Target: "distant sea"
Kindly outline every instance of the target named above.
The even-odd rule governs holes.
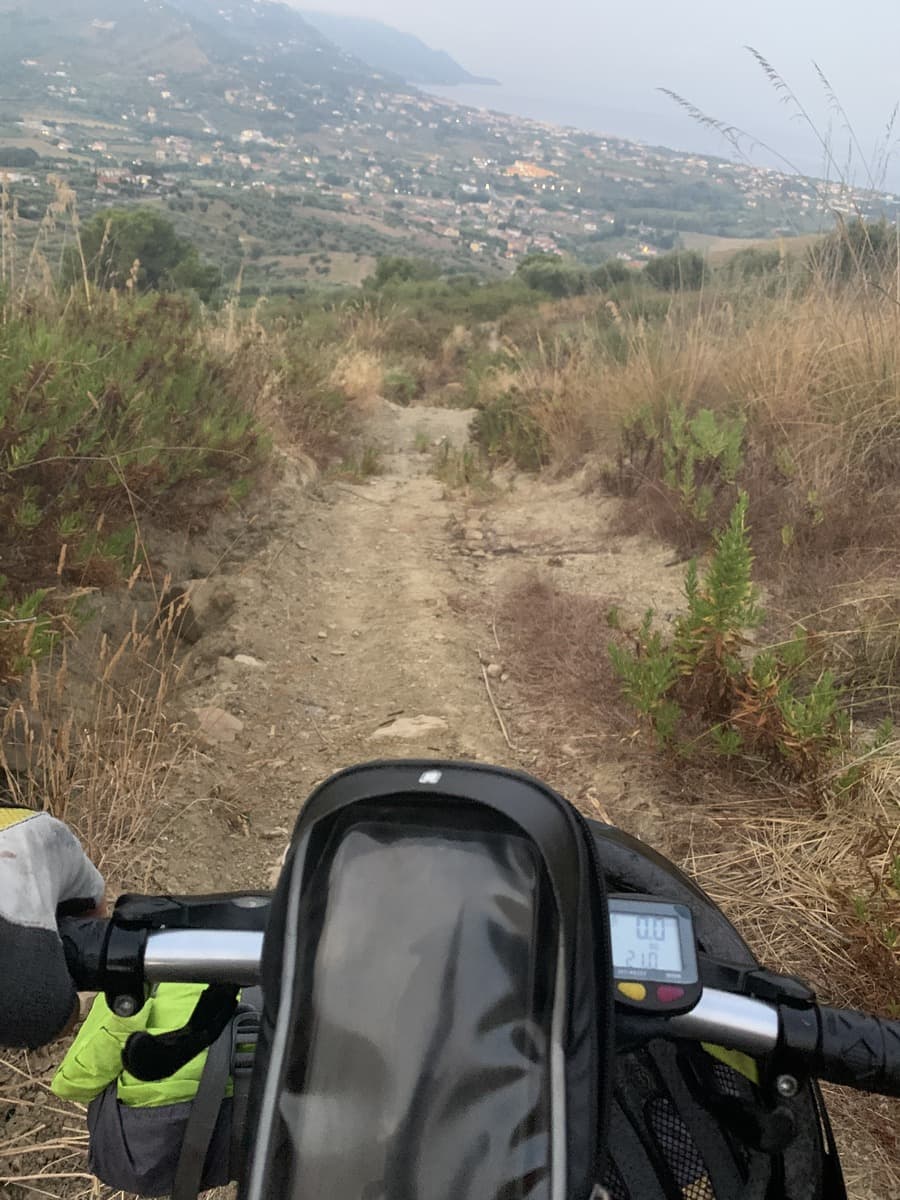
[[[490,109],[557,125],[573,127],[584,131],[639,141],[671,148],[723,154],[724,149],[720,138],[713,141],[673,106],[671,111],[647,112],[624,110],[595,101],[546,96],[531,92],[524,88],[502,85],[427,86],[420,89],[460,104],[482,109]]]
[[[503,112],[553,124],[683,152],[696,153],[732,160],[736,158],[734,150],[717,134],[701,127],[671,102],[656,94],[651,96],[646,110],[620,108],[602,103],[599,99],[547,96],[531,90],[527,86],[497,85],[428,86],[420,89],[463,105]],[[802,170],[813,176],[825,175],[816,147],[810,145],[810,140],[789,127],[773,131],[763,128],[760,135],[793,159]],[[784,162],[757,145],[749,155],[753,162],[785,171]]]

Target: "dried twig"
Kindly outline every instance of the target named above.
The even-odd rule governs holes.
[[[526,753],[523,749],[514,745],[510,738],[504,721],[501,713],[496,703],[491,689],[488,675],[484,664],[479,653],[479,661],[482,675],[488,698],[506,743],[509,748],[516,753],[521,754]]]
[[[339,489],[359,499],[363,500],[381,507],[390,507],[389,503],[377,500],[345,484],[338,483],[335,486]]]

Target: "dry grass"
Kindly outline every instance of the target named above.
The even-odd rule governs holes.
[[[35,663],[21,697],[10,704],[1,725],[0,776],[9,800],[33,808],[46,809],[70,824],[105,877],[110,897],[116,896],[125,884],[133,891],[147,885],[156,843],[173,818],[165,818],[165,793],[172,772],[185,753],[187,742],[171,710],[179,669],[172,628],[178,614],[170,612],[166,624],[154,619],[143,628],[134,614],[130,628],[113,642],[92,624],[39,666]],[[0,1114],[7,1133],[0,1147],[0,1187],[4,1196],[99,1197],[122,1196],[101,1187],[85,1169],[87,1141],[83,1108],[56,1100],[48,1086],[62,1049],[57,1046],[0,1060]]]
[[[540,335],[518,347],[510,368],[485,376],[478,399],[489,411],[501,397],[511,397],[531,440],[539,439],[541,462],[564,471],[593,453],[615,459],[623,417],[643,412],[651,425],[663,430],[667,411],[677,404],[692,414],[703,408],[746,419],[746,449],[739,481],[751,496],[750,519],[764,570],[780,574],[785,563],[813,563],[846,580],[858,565],[841,561],[850,555],[885,558],[900,552],[900,482],[895,471],[900,452],[900,308],[883,289],[860,284],[837,289],[826,283],[813,283],[802,293],[787,279],[772,295],[765,288],[713,289],[702,297],[674,297],[658,320],[631,314],[610,301],[552,340]],[[638,498],[634,519],[681,543],[710,531],[734,501],[734,487],[726,487],[701,529],[691,529],[677,497],[662,484],[661,448],[649,435],[625,465]],[[515,432],[491,447],[515,457]]]
[[[384,375],[384,367],[380,356],[371,350],[352,348],[347,350],[338,357],[331,374],[331,381],[334,386],[343,390],[352,401],[364,409],[372,405],[381,392]]]
[[[168,715],[178,669],[171,643],[162,630],[139,631],[136,627],[115,646],[104,636],[97,647],[94,685],[79,684],[81,695],[73,698],[68,685],[70,648],[66,645],[41,669],[33,665],[27,699],[14,700],[4,715],[0,762],[12,800],[26,807],[47,809],[74,828],[90,855],[114,886],[126,879],[133,889],[139,882],[135,873],[152,852],[166,782],[179,754],[179,742]]]
[[[722,784],[706,779],[704,789],[714,797],[703,812],[717,823],[721,836],[713,839],[705,826],[702,849],[694,849],[689,870],[740,925],[760,957],[786,971],[804,974],[818,981],[824,1002],[892,1014],[896,1010],[900,969],[900,944],[892,950],[882,941],[879,922],[860,920],[852,898],[871,900],[882,893],[900,822],[900,800],[894,768],[879,772],[848,802],[835,801],[827,808],[804,807],[791,792],[722,795]]]
[[[555,727],[595,727],[601,722],[608,728],[621,725],[614,674],[606,647],[608,639],[607,612],[610,605],[599,599],[560,590],[536,571],[505,593],[501,600],[495,621],[500,644],[518,683],[526,690],[532,709],[546,715]]]
[[[811,980],[824,1003],[896,1016],[900,982],[900,943],[888,948],[883,937],[900,910],[900,895],[883,883],[900,837],[900,779],[895,761],[887,761],[850,800],[822,809],[803,808],[791,792],[723,793],[721,779],[707,777],[694,782],[704,796],[702,824],[686,864],[688,870],[734,920],[763,963]],[[828,1104],[845,1168],[850,1196],[863,1198],[900,1195],[900,1133],[896,1120],[896,1102],[834,1088],[828,1090]]]
[[[702,408],[746,418],[746,461],[738,480],[750,493],[754,541],[764,570],[780,571],[786,560],[830,566],[832,573],[845,579],[857,564],[838,561],[847,555],[883,557],[900,551],[900,482],[896,475],[900,437],[900,308],[878,293],[837,292],[822,287],[800,298],[792,295],[754,303],[746,313],[736,312],[727,295],[713,300],[705,312],[685,315],[675,306],[660,328],[629,329],[626,357],[612,363],[602,352],[604,392],[612,391],[633,411],[641,409],[655,415],[660,426],[669,405],[680,404],[690,413]],[[684,518],[670,492],[661,486],[658,459],[651,453],[645,465],[644,515],[664,535],[677,534]],[[605,412],[588,431],[594,446],[609,447]],[[707,527],[714,525],[735,494],[725,487],[721,504],[711,512]]]

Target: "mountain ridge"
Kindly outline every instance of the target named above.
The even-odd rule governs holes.
[[[369,65],[373,70],[384,71],[399,77],[409,84],[454,86],[461,84],[496,85],[497,80],[472,75],[445,51],[433,49],[417,36],[375,19],[308,10],[300,10],[304,19],[337,46]]]

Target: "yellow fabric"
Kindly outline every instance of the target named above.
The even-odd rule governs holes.
[[[759,1085],[759,1076],[757,1063],[754,1059],[740,1051],[727,1049],[713,1044],[702,1043],[703,1049],[712,1056],[729,1066],[742,1075],[755,1085]]]
[[[140,1012],[129,1018],[120,1018],[111,1011],[101,995],[96,998],[86,1019],[51,1083],[51,1090],[58,1096],[86,1104],[116,1080],[119,1101],[129,1107],[157,1107],[193,1100],[206,1060],[206,1051],[202,1052],[170,1078],[149,1082],[139,1080],[123,1070],[121,1055],[125,1043],[132,1032],[143,1031],[156,1034],[180,1028],[187,1022],[205,985],[185,984],[164,984],[159,986]],[[227,1094],[231,1094],[232,1088],[229,1082]]]
[[[38,815],[34,810],[19,808],[0,808],[0,831],[8,829],[32,817]]]

